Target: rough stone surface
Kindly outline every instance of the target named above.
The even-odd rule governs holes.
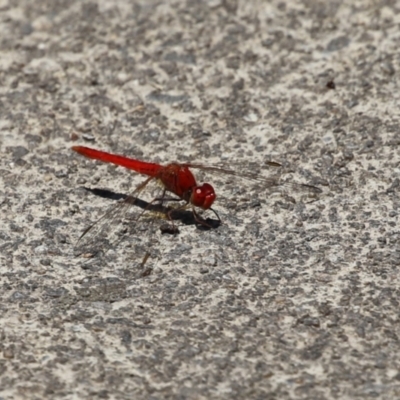
[[[399,317],[400,279],[400,201],[399,42],[400,6],[397,1],[259,1],[211,0],[207,1],[45,0],[0,0],[0,399],[315,399],[400,399]],[[158,223],[126,221],[125,237],[107,252],[92,259],[75,256],[73,249],[81,233],[123,195],[130,193],[143,177],[123,169],[85,159],[69,150],[76,143],[156,162],[187,161],[227,165],[239,171],[259,169],[266,176],[274,172],[261,167],[268,159],[281,163],[280,180],[316,185],[324,191],[313,199],[291,188],[278,194],[245,179],[212,174],[201,177],[215,186],[218,198],[215,206],[224,224],[209,231],[177,220],[179,235],[161,234]],[[143,266],[140,261],[150,241],[150,257]],[[115,196],[98,196],[105,190]]]

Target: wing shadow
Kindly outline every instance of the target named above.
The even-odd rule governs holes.
[[[141,199],[137,198],[135,200],[135,206],[137,206],[143,210],[146,211],[164,214],[167,218],[165,223],[168,223],[168,218],[174,221],[179,221],[184,225],[196,225],[197,229],[202,230],[209,230],[218,228],[222,223],[218,220],[210,218],[203,219],[204,224],[196,220],[192,211],[181,208],[168,207],[163,204],[153,204]],[[118,201],[126,199],[128,195],[121,193],[114,192],[110,190],[105,189],[82,187],[87,191],[99,197],[111,200]],[[164,198],[164,203],[168,201],[178,203],[178,199]],[[164,230],[161,226],[162,233],[174,233],[164,227]]]

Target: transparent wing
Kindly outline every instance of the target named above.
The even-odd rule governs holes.
[[[117,244],[121,239],[124,232],[124,221],[129,220],[130,226],[135,225],[147,209],[143,204],[150,204],[138,199],[138,195],[142,192],[149,182],[156,178],[150,177],[143,182],[129,195],[124,199],[113,205],[109,209],[103,216],[92,225],[87,228],[82,234],[74,248],[75,255],[84,255],[88,257],[94,256],[99,253],[103,253],[110,249],[110,247]],[[142,210],[137,211],[135,206],[140,206]]]
[[[261,184],[266,188],[273,188],[275,187],[279,190],[287,192],[300,193],[314,195],[321,193],[321,189],[315,186],[291,182],[282,182],[280,179],[280,175],[275,175],[267,178],[259,173],[252,173],[244,171],[240,171],[240,172],[220,166],[208,166],[200,164],[193,164],[185,164],[190,168],[199,169],[203,171],[217,174],[234,176],[238,178],[253,181]],[[281,164],[274,162],[267,162],[266,165],[273,167],[281,167]]]

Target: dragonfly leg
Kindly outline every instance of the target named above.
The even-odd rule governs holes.
[[[196,222],[199,223],[199,224],[211,229],[215,229],[215,226],[212,225],[207,223],[195,210],[196,209],[192,208],[193,215],[195,219]],[[210,208],[215,214],[217,216],[219,225],[221,222],[221,220],[219,216],[216,212],[216,211]]]
[[[155,202],[159,202],[162,207],[163,203],[166,199],[165,200],[166,189],[164,188],[162,193],[161,196],[161,197],[154,198],[152,202],[152,203]]]
[[[189,202],[186,202],[177,208],[172,209],[167,212],[167,216],[170,221],[172,225],[172,231],[174,232],[178,230],[175,227],[174,221],[172,217],[172,213],[178,210],[183,210],[188,206]],[[194,207],[192,207],[192,211],[193,215],[194,218],[197,223],[204,226],[208,228],[214,228],[216,227],[209,224],[195,211]],[[159,200],[167,202],[168,201],[182,201],[182,199],[176,198],[171,198],[165,199],[160,199]],[[221,224],[222,222],[218,214],[214,209],[210,208],[210,209],[216,216],[218,220],[218,223]]]
[[[172,213],[177,210],[183,209],[187,206],[188,202],[186,202],[186,203],[179,207],[174,209],[170,209],[167,213],[167,216],[170,221],[170,222],[172,225],[172,232],[177,233],[179,232],[178,228],[175,227],[175,225],[174,221],[172,217]],[[170,198],[172,199],[165,199],[165,201],[180,201],[183,199],[176,199]]]
[[[215,214],[218,219],[218,222],[221,223],[222,223],[222,222],[218,214],[214,209],[210,207],[210,210]]]
[[[161,231],[164,233],[170,233],[175,235],[176,234],[179,232],[178,228],[176,227],[174,222],[171,216],[172,211],[175,211],[173,210],[169,210],[167,213],[168,220],[170,221],[171,227],[169,230],[168,227],[165,229]]]

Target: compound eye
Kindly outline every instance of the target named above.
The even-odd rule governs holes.
[[[191,202],[194,205],[201,208],[206,209],[210,208],[215,200],[216,196],[213,187],[209,184],[203,184],[203,185],[195,188],[192,195]]]

